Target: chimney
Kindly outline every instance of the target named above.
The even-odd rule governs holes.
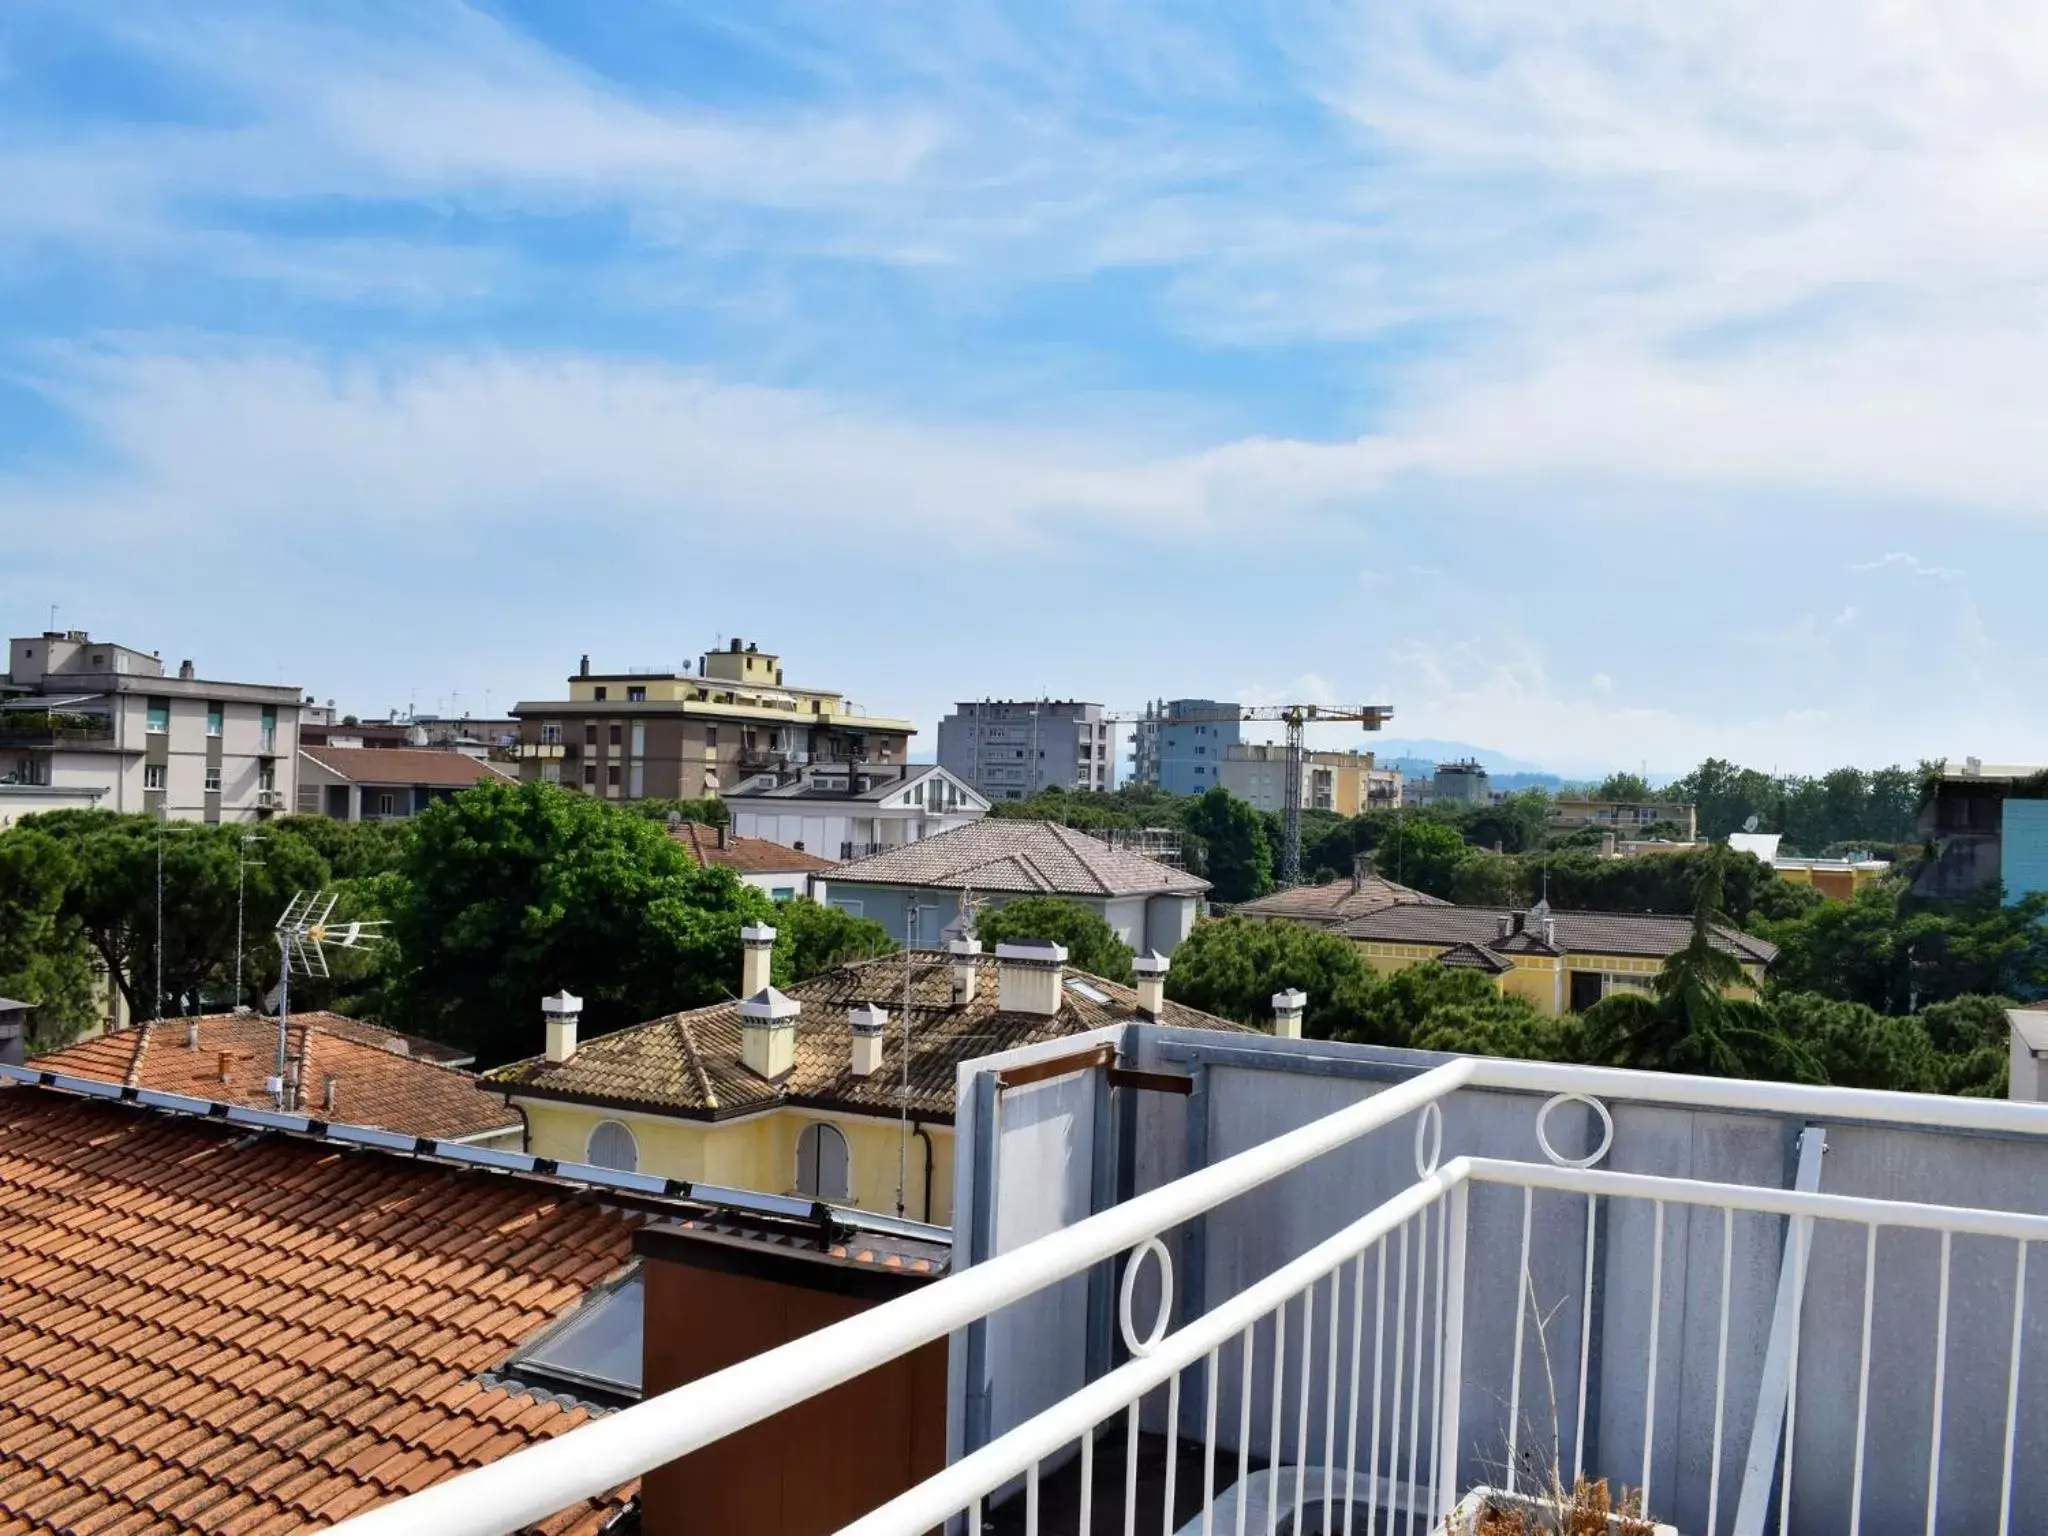
[[[721,850],[728,850],[730,846],[730,827],[727,823],[720,825],[717,829],[717,847]]]
[[[1496,936],[1498,940],[1504,940],[1510,937],[1514,929],[1514,918],[1509,914],[1504,912],[1497,915],[1496,922],[1497,932]]]
[[[578,1029],[582,1000],[564,990],[543,999],[542,1005],[546,1026],[545,1059],[552,1064],[560,1064],[573,1058],[578,1048]]]
[[[952,1002],[957,1008],[973,1002],[977,992],[979,969],[978,960],[982,950],[981,943],[969,934],[952,940],[947,946],[951,959],[951,982]]]
[[[1602,833],[1601,852],[1601,858],[1611,860],[1617,856],[1617,841],[1616,834],[1610,830]]]
[[[1527,914],[1522,911],[1515,911],[1511,916],[1512,926],[1510,932],[1517,935],[1525,930]]]
[[[579,675],[587,678],[590,674],[590,658],[587,652],[580,657]]]
[[[800,1003],[770,985],[744,1000],[739,1007],[742,1035],[742,1064],[758,1076],[773,1083],[787,1076],[793,1068]]]
[[[1136,981],[1136,1011],[1142,1018],[1157,1021],[1163,1012],[1165,978],[1170,968],[1169,960],[1155,951],[1149,951],[1145,955],[1135,958],[1132,965]]]
[[[848,1015],[851,1037],[851,1073],[856,1078],[871,1077],[881,1069],[888,1013],[873,1004],[863,1004],[849,1008]]]
[[[324,1077],[323,1112],[330,1117],[336,1112],[338,1103],[338,1078],[330,1073]]]
[[[188,1050],[197,1051],[200,1047],[200,1026],[197,1017],[186,1019],[186,1036],[185,1043]]]
[[[189,659],[181,660],[178,671],[178,676],[180,680],[190,681],[196,679],[195,663]]]
[[[1373,876],[1375,872],[1374,854],[1370,851],[1354,852],[1352,878],[1352,888],[1355,893],[1361,889],[1365,880]]]
[[[1542,919],[1542,940],[1548,947],[1556,948],[1556,921],[1554,917],[1547,916]]]
[[[0,998],[0,1063],[18,1066],[25,1064],[26,1056],[25,1038],[29,1009],[28,1005]]]
[[[770,988],[773,948],[778,931],[769,925],[747,925],[741,931],[743,946],[742,998],[750,999]]]
[[[1302,1035],[1302,1022],[1307,1000],[1306,994],[1299,989],[1291,988],[1272,996],[1271,1000],[1274,1013],[1273,1034],[1279,1038],[1299,1039]]]
[[[1063,1001],[1063,968],[1069,954],[1065,947],[1043,939],[997,944],[1000,1010],[1050,1017],[1057,1016]]]
[[[222,1051],[218,1053],[217,1066],[217,1079],[220,1084],[228,1084],[231,1079],[231,1070],[232,1054],[227,1051]]]

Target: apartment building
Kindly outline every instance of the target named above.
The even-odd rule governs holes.
[[[938,731],[938,763],[992,800],[1021,800],[1049,787],[1064,790],[1108,790],[1114,786],[1112,731],[1100,704],[1075,701],[986,700],[957,702],[953,713],[941,719]]]
[[[1299,762],[1301,807],[1351,817],[1385,804],[1398,804],[1398,774],[1391,802],[1374,794],[1386,795],[1385,776],[1376,777],[1375,757],[1371,752],[1304,751]],[[1280,813],[1285,805],[1289,757],[1285,745],[1249,743],[1230,746],[1220,766],[1217,782],[1261,811]]]
[[[100,808],[211,823],[253,821],[290,807],[295,796],[298,725],[303,696],[297,688],[202,679],[188,660],[170,676],[158,654],[94,639],[85,631],[51,631],[10,640],[8,673],[0,681],[0,782],[96,796]]]
[[[1668,823],[1679,828],[1682,835],[1674,841],[1693,842],[1697,836],[1696,806],[1679,802],[1629,802],[1558,796],[1551,801],[1547,814],[1548,826],[1557,832],[1590,829],[1615,832],[1619,838],[1633,836],[1654,825]]]
[[[564,700],[522,701],[511,711],[518,724],[517,756],[522,780],[551,782],[614,799],[714,797],[750,775],[817,764],[903,765],[915,727],[908,720],[869,716],[836,691],[786,685],[780,657],[735,638],[727,649],[704,653],[693,671],[596,673],[585,655]]]
[[[1134,726],[1132,757],[1133,780],[1179,795],[1202,794],[1220,782],[1220,764],[1241,741],[1240,704],[1196,698],[1157,701],[1147,705],[1144,716]]]

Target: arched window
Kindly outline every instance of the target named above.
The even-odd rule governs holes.
[[[850,1199],[850,1168],[847,1142],[838,1128],[828,1123],[814,1122],[804,1127],[799,1136],[797,1154],[797,1190],[801,1194],[828,1201],[844,1201]]]
[[[587,1146],[586,1161],[594,1166],[624,1172],[637,1172],[637,1142],[631,1130],[623,1123],[613,1120],[604,1120],[591,1131]]]

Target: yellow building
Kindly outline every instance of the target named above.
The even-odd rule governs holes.
[[[1832,900],[1851,900],[1859,890],[1890,872],[1891,863],[1862,852],[1843,858],[1807,858],[1780,854],[1781,834],[1740,832],[1729,835],[1728,845],[1737,852],[1749,853],[1773,869],[1780,880],[1810,885]]]
[[[1377,769],[1372,752],[1304,751],[1300,757],[1300,803],[1304,808],[1327,811],[1344,816],[1355,816],[1375,808],[1397,806],[1400,802],[1399,775]],[[1228,746],[1216,770],[1218,782],[1258,810],[1277,813],[1284,809],[1289,759],[1285,745],[1246,743]]]
[[[949,952],[915,951],[842,967],[779,992],[766,981],[773,929],[749,929],[744,997],[579,1042],[573,998],[550,999],[547,1053],[497,1070],[491,1079],[526,1117],[528,1152],[548,1158],[843,1204],[942,1225],[951,1221],[955,1075],[962,1061],[1120,1023],[1152,1022],[1239,1032],[1245,1027],[1163,1000],[1164,961],[1154,961],[1136,990],[1067,969],[1058,946],[1002,945],[989,957],[974,940],[955,941]],[[909,987],[909,1098],[903,1102],[906,979]]]
[[[1336,930],[1356,942],[1376,971],[1389,974],[1426,959],[1477,970],[1492,977],[1501,991],[1523,997],[1545,1015],[1582,1011],[1612,992],[1647,989],[1668,958],[1686,946],[1691,934],[1691,918],[1653,914],[1555,911],[1540,903],[1528,912],[1467,906],[1406,904],[1391,906],[1345,923]],[[1774,945],[1733,928],[1717,929],[1717,943],[1738,959],[1748,980],[1738,994],[1752,995],[1777,952]]]

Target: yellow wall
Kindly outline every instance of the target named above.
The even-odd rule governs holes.
[[[1498,989],[1523,997],[1542,1013],[1555,1016],[1568,1010],[1571,974],[1589,972],[1607,975],[1607,991],[1646,989],[1663,967],[1660,959],[1589,954],[1570,954],[1560,957],[1526,955],[1503,957],[1511,960],[1511,969],[1494,978]],[[1415,963],[1437,957],[1448,947],[1371,941],[1358,944],[1368,962],[1379,975],[1391,974]],[[1744,965],[1747,983],[1729,989],[1729,997],[1754,998],[1763,979],[1761,966]]]
[[[528,1117],[528,1153],[562,1160],[587,1161],[589,1135],[602,1120],[617,1120],[631,1130],[638,1145],[638,1172],[778,1194],[796,1192],[796,1143],[804,1126],[814,1121],[832,1122],[847,1139],[852,1204],[864,1210],[895,1214],[900,1135],[898,1121],[782,1107],[733,1121],[707,1122],[621,1111],[599,1106],[515,1097],[513,1101]],[[953,1134],[951,1125],[925,1125],[933,1155],[931,1221],[943,1225],[951,1223]],[[924,1145],[911,1124],[904,1212],[912,1220],[925,1220]]]

